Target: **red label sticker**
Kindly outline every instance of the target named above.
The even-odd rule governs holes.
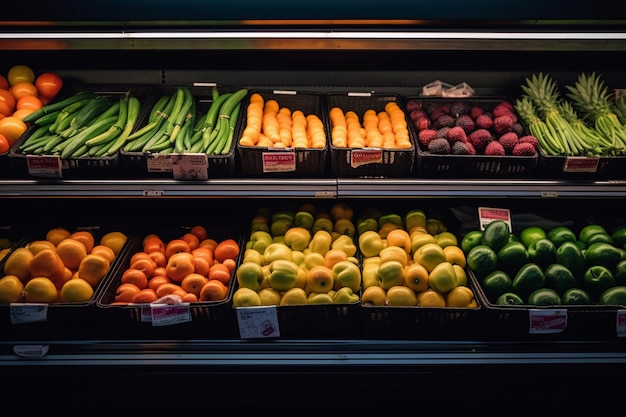
[[[530,328],[529,333],[534,334],[559,333],[563,332],[567,325],[567,311],[564,309],[529,309]]]
[[[296,170],[296,159],[295,152],[265,152],[262,154],[263,172],[288,172]]]
[[[577,157],[569,157],[565,160],[563,168],[563,172],[589,172],[594,173],[597,171],[599,160],[599,158]]]
[[[489,223],[496,220],[500,220],[506,222],[510,230],[512,230],[511,223],[511,219],[510,210],[506,209],[498,208],[483,207],[479,207],[478,210],[479,219],[481,230],[484,230],[485,226]]]
[[[373,163],[382,163],[383,155],[382,149],[355,149],[350,152],[350,165],[354,168],[359,166],[368,164]]]
[[[28,155],[26,159],[29,173],[30,175],[40,177],[45,177],[62,178],[62,163],[61,158],[57,155],[46,155],[42,156],[32,155]]]

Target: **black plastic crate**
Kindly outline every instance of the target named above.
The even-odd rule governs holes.
[[[310,92],[273,90],[274,91],[251,90],[246,100],[243,102],[235,132],[235,138],[237,142],[237,155],[239,163],[239,171],[243,176],[297,178],[323,177],[327,175],[328,146],[329,138],[327,127],[327,119],[323,109],[323,96],[319,93]],[[318,116],[325,128],[326,144],[325,148],[273,148],[266,146],[244,146],[239,143],[247,123],[247,109],[250,98],[254,93],[261,95],[265,101],[275,100],[281,108],[287,108],[292,112],[298,110],[302,111],[305,116],[312,114]]]
[[[174,174],[172,166],[172,155],[163,153],[136,151],[129,151],[121,149],[119,155],[123,170],[128,177],[151,178],[173,178]],[[216,154],[207,155],[207,173],[209,178],[218,177],[233,177],[236,173],[235,146],[235,137],[226,154]],[[196,102],[196,112],[200,118],[204,116],[213,102],[212,93],[213,86],[200,86],[190,85],[185,87],[190,91]],[[173,94],[179,86],[169,85],[162,85],[155,90],[154,99],[147,110],[149,114],[157,100],[165,95]],[[215,86],[221,94],[232,93],[239,89],[234,86]],[[148,118],[145,118],[139,128],[148,123]]]
[[[330,147],[331,167],[333,176],[340,177],[388,177],[393,178],[410,177],[413,172],[416,148],[416,140],[413,130],[409,127],[410,121],[405,111],[405,116],[412,148],[403,149],[338,147],[333,145],[329,138]],[[395,102],[404,110],[404,106],[401,96],[394,94],[377,93],[365,94],[339,93],[328,93],[327,98],[327,113],[334,107],[340,107],[344,112],[353,111],[358,115],[362,123],[363,114],[368,110],[379,112],[385,110],[385,105],[390,102]],[[330,131],[333,126],[329,126]]]
[[[539,159],[538,152],[531,156],[523,156],[505,155],[499,156],[478,154],[474,155],[437,154],[429,152],[429,151],[417,140],[416,176],[431,178],[531,178],[535,176]],[[417,103],[425,112],[428,107],[444,105],[451,106],[456,103],[462,103],[466,105],[479,107],[489,112],[497,105],[504,101],[510,101],[504,98],[436,98],[406,97],[407,103]],[[411,125],[419,136],[420,128],[411,119]],[[524,129],[524,134],[528,134],[520,122],[520,126]]]
[[[188,227],[174,227],[137,234],[132,238],[124,257],[113,272],[97,302],[100,319],[106,322],[116,323],[139,336],[151,335],[155,332],[161,336],[170,332],[176,333],[182,328],[201,328],[203,334],[208,335],[233,336],[236,332],[235,318],[231,308],[229,307],[236,279],[233,271],[228,286],[228,292],[225,299],[217,301],[202,301],[189,303],[190,321],[174,325],[154,326],[150,319],[150,304],[119,304],[115,302],[115,294],[124,272],[130,265],[130,259],[134,254],[143,250],[142,242],[146,235],[155,233],[166,243],[171,240],[179,238],[191,229]],[[242,242],[243,236],[238,228],[207,227],[208,238],[219,241],[230,238],[237,241],[241,249],[236,261],[238,265],[244,252]]]
[[[549,155],[542,149],[540,149],[537,171],[537,175],[542,178],[551,179],[579,179],[584,180],[607,179],[621,179],[626,178],[626,156],[577,157],[569,156]]]
[[[38,129],[37,125],[31,125],[11,148],[9,156],[10,167],[13,176],[22,177],[83,178],[118,178],[124,174],[119,168],[119,151],[110,156],[96,157],[89,156],[58,159],[52,156],[44,161],[37,155],[31,156],[24,153],[19,147]],[[70,87],[62,97],[66,98],[77,92],[86,91],[109,98],[112,102],[128,95],[132,95],[140,100],[141,105],[139,117],[133,131],[140,127],[147,114],[146,108],[152,97],[154,87],[147,85],[95,84],[75,84]],[[29,158],[36,158],[42,163],[36,169],[29,164]]]

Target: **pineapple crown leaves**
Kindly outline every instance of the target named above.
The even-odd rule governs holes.
[[[540,72],[537,74],[533,74],[530,78],[526,78],[526,85],[521,86],[522,90],[529,96],[532,101],[542,113],[554,111],[558,104],[560,97],[557,84],[551,77]]]
[[[580,73],[573,87],[570,85],[566,86],[567,91],[566,96],[571,100],[574,105],[582,114],[583,119],[588,119],[595,120],[600,116],[606,115],[614,112],[614,105],[612,104],[613,96],[609,91],[603,80],[594,72],[590,74]]]

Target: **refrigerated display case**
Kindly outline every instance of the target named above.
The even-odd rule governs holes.
[[[185,2],[164,7],[128,1],[96,8],[66,1],[63,10],[46,1],[24,12],[12,5],[0,19],[1,69],[19,63],[59,73],[64,79],[92,83],[185,85],[211,83],[265,90],[300,90],[316,92],[384,92],[415,97],[431,80],[470,84],[478,96],[517,97],[525,77],[540,71],[569,83],[581,72],[600,72],[609,86],[626,87],[622,62],[626,47],[625,19],[613,16],[612,4],[522,4],[506,7],[490,1],[470,6],[447,2],[385,3],[317,2],[266,6],[234,2],[208,6],[201,2]],[[57,380],[68,381],[84,404],[109,406],[111,410],[162,410],[164,392],[185,392],[177,409],[206,410],[207,404],[233,405],[242,410],[306,413],[309,406],[366,411],[372,407],[417,406],[423,394],[443,412],[539,414],[618,409],[620,377],[626,369],[626,346],[616,324],[615,333],[508,336],[488,321],[463,332],[435,336],[411,331],[401,338],[395,328],[391,337],[280,338],[276,340],[247,340],[236,337],[215,338],[196,325],[151,329],[109,325],[96,321],[87,326],[70,328],[47,323],[31,326],[3,324],[0,359],[4,379],[40,384],[56,403],[50,407],[69,412]],[[196,182],[161,178],[71,179],[9,178],[0,180],[3,221],[13,226],[47,224],[50,216],[75,223],[96,221],[106,225],[177,224],[183,212],[187,222],[216,216],[235,223],[249,217],[254,207],[272,201],[345,201],[356,206],[378,203],[437,208],[460,206],[504,207],[518,212],[563,213],[592,218],[620,217],[626,191],[625,180],[538,176],[516,179],[335,177],[324,171],[316,178],[225,177]],[[8,393],[21,401],[16,409],[32,398],[21,385],[13,384]]]

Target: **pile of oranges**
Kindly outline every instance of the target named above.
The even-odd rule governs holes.
[[[15,65],[9,69],[6,76],[0,74],[0,154],[6,153],[28,127],[23,121],[24,117],[45,105],[57,95],[63,86],[63,79],[58,75],[51,72],[45,72],[38,75],[27,65]]]

